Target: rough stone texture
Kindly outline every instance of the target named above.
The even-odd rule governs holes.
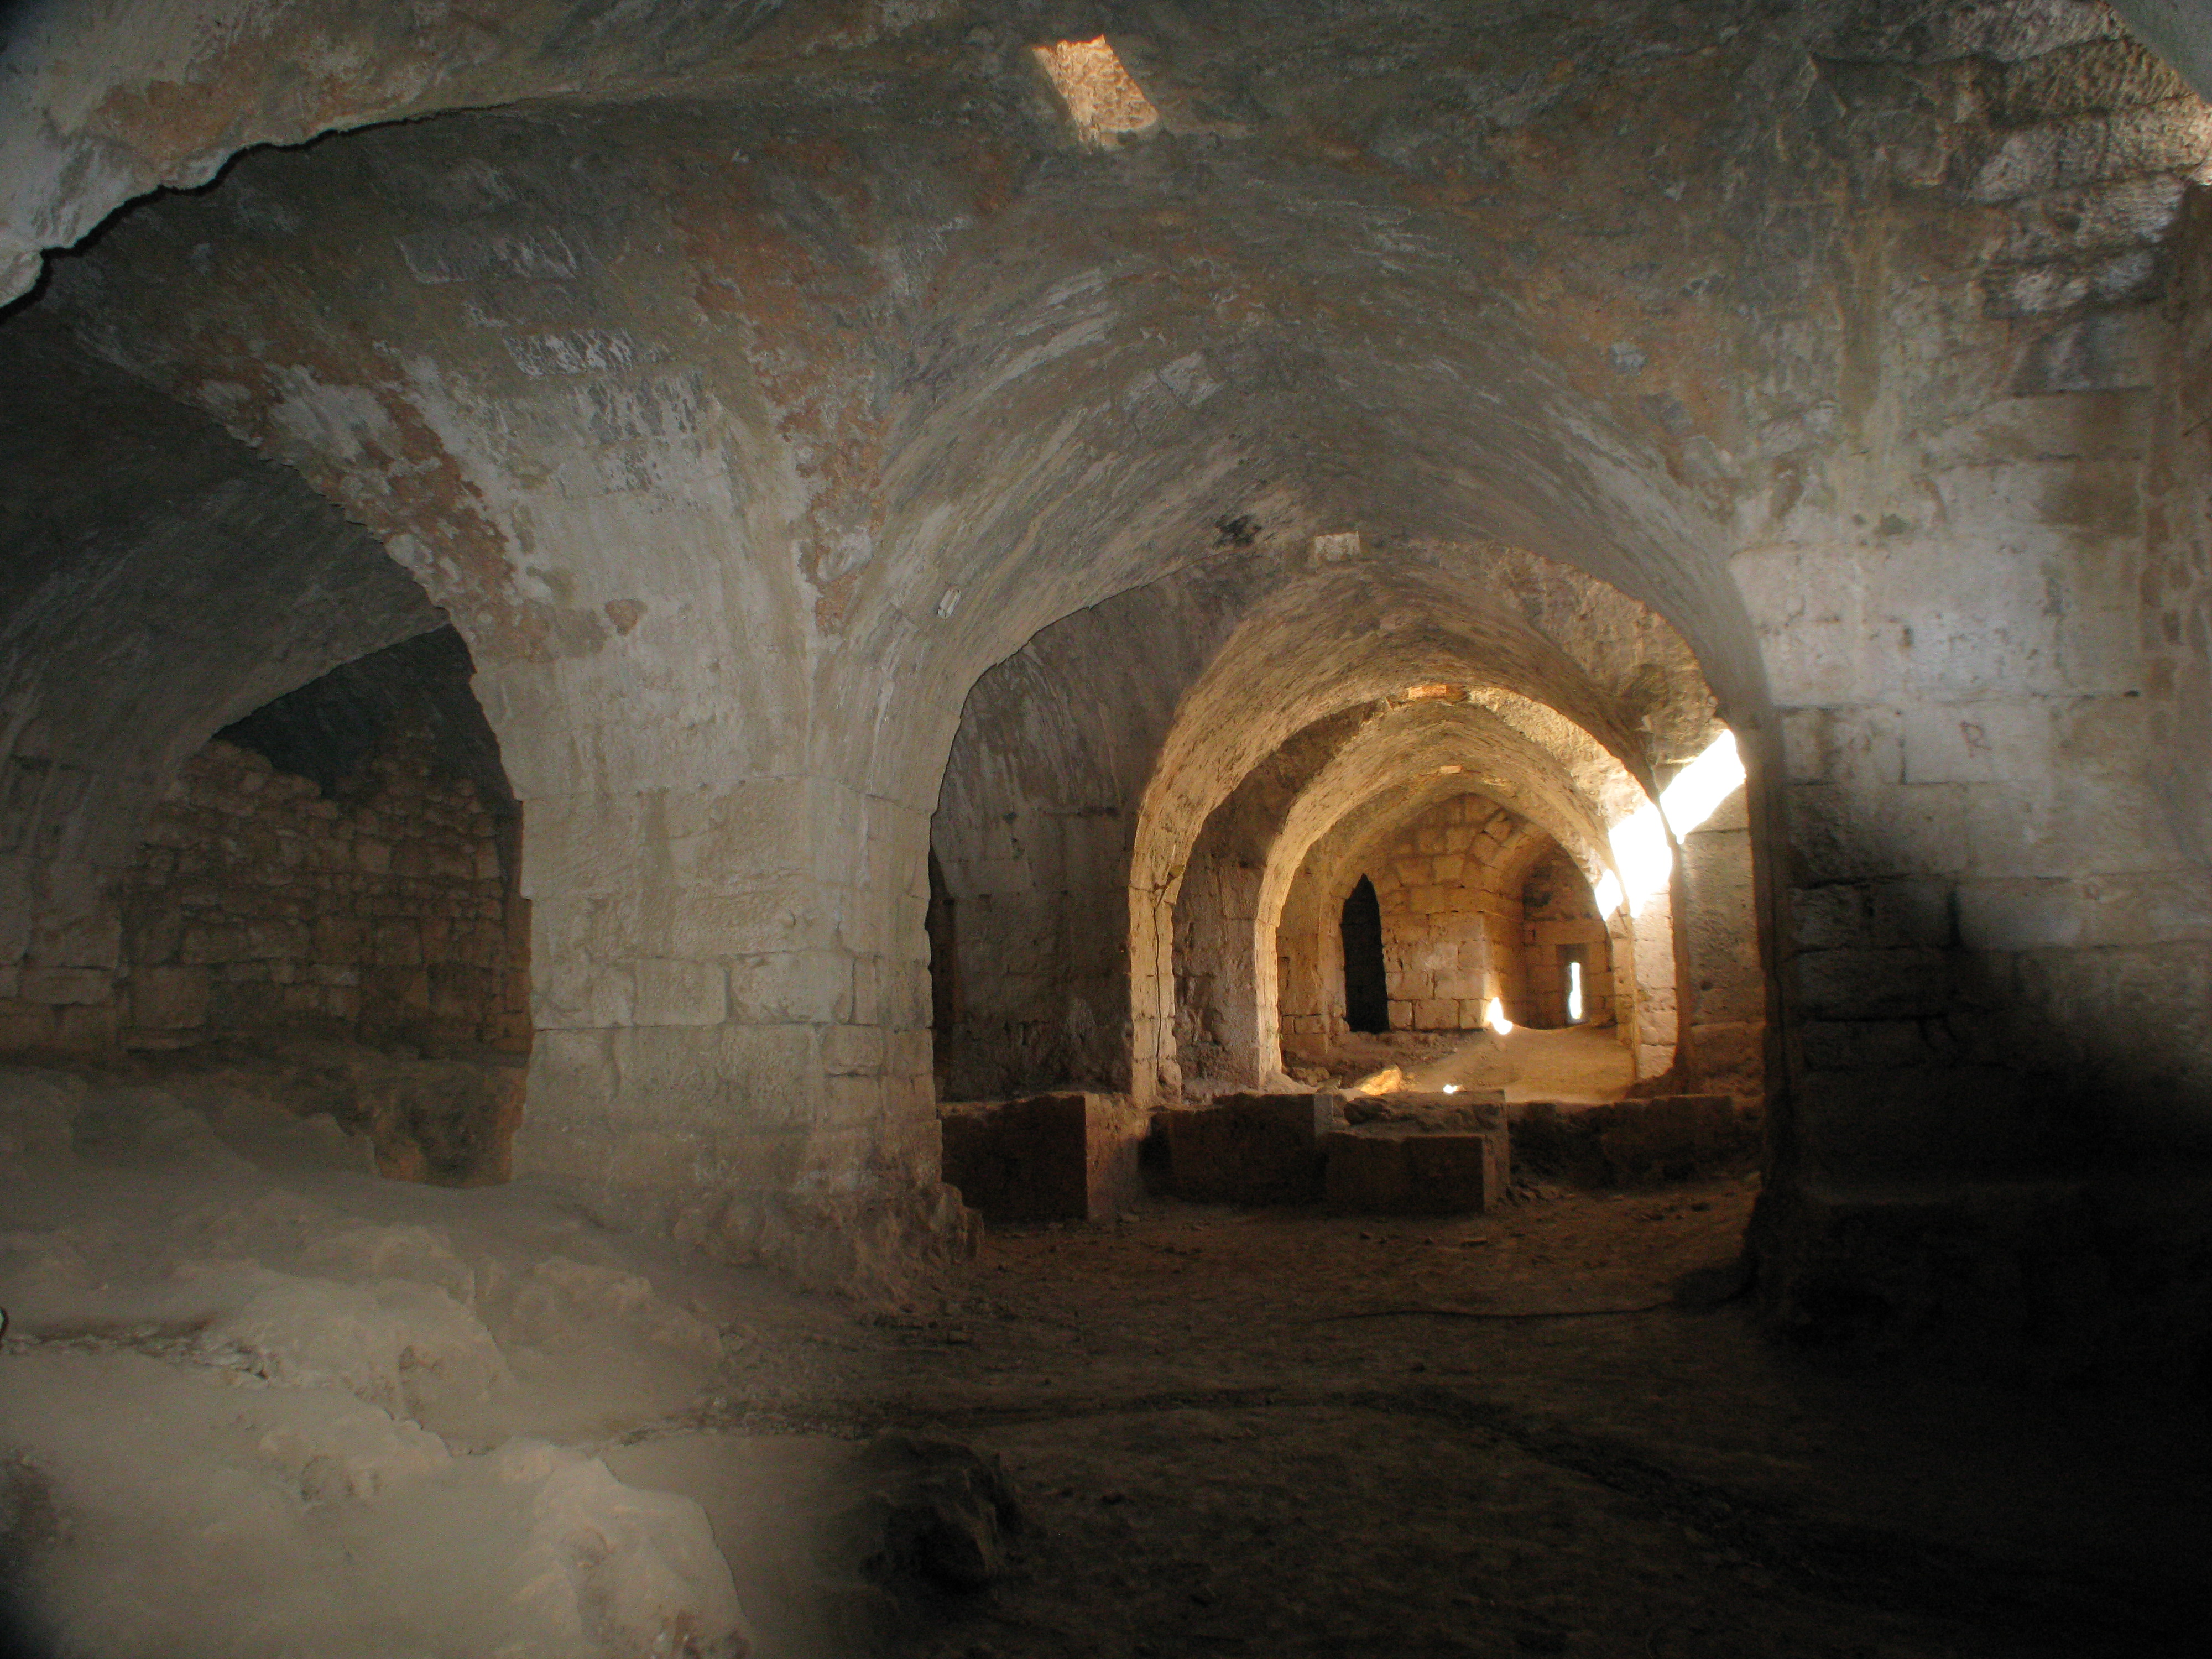
[[[1598,880],[1616,863],[1607,834],[1648,799],[1631,767],[1686,761],[1712,738],[1709,690],[1672,629],[1621,595],[1508,550],[1421,547],[1411,568],[1369,555],[1354,538],[1320,538],[1304,554],[1299,580],[1256,601],[1267,565],[1233,552],[1214,560],[1206,580],[1158,584],[1054,625],[976,684],[953,745],[932,835],[949,896],[959,908],[960,1018],[947,1034],[951,1087],[979,1092],[1066,1079],[1126,1078],[1177,1087],[1183,1073],[1251,1086],[1279,1068],[1279,1015],[1312,1012],[1329,933],[1301,884],[1356,881],[1348,848],[1472,786],[1509,796]],[[1674,1060],[1674,956],[1668,895],[1641,908],[1646,1043],[1657,1071]],[[1750,938],[1748,868],[1719,915],[1709,926]],[[1277,980],[1278,943],[1287,931],[1293,958],[1287,1003]],[[1438,637],[1396,641],[1413,615],[1431,618]],[[1449,678],[1477,666],[1529,692]],[[1194,682],[1174,707],[1162,693],[1186,675]],[[1264,728],[1249,732],[1248,705],[1266,710]],[[1101,921],[1127,918],[1126,946]],[[1632,742],[1622,728],[1639,719],[1651,729]],[[1158,959],[1172,939],[1173,980]],[[1129,1026],[1112,1020],[1126,995]]]
[[[1538,836],[1515,843],[1519,855],[1534,859],[1544,837],[1569,855],[1585,885],[1620,879],[1609,829],[1644,806],[1645,793],[1623,778],[1604,788],[1605,763],[1574,741],[1572,726],[1555,714],[1496,694],[1479,694],[1463,706],[1449,696],[1412,700],[1405,723],[1345,757],[1346,782],[1375,768],[1347,811],[1340,791],[1316,786],[1286,825],[1263,889],[1262,908],[1278,894],[1276,1006],[1306,1028],[1300,1035],[1342,1034],[1344,999],[1339,926],[1343,900],[1362,875],[1384,866],[1391,838],[1440,804],[1476,788],[1511,801]],[[1676,893],[1663,885],[1608,916],[1605,929],[1613,980],[1610,1000],[1620,1036],[1647,1077],[1681,1064],[1696,1069],[1696,1055],[1678,1053]],[[1729,849],[1745,861],[1738,882],[1714,884],[1706,892],[1715,908],[1692,920],[1699,932],[1750,942],[1756,935],[1747,846]],[[1540,751],[1540,738],[1586,782],[1562,792],[1556,771],[1527,747],[1499,749],[1492,721],[1504,721]],[[1611,800],[1607,811],[1578,805],[1577,797]],[[1417,838],[1408,855],[1424,858]]]
[[[1609,933],[1580,872],[1556,848],[1541,854],[1528,869],[1520,892],[1522,933],[1519,949],[1525,988],[1521,1000],[1508,1003],[1508,1012],[1516,1023],[1551,1029],[1578,1023],[1601,1026],[1613,1022],[1617,992]],[[1752,983],[1759,984],[1755,930],[1740,925],[1731,931],[1750,959]],[[1570,1009],[1570,963],[1580,969],[1581,1005],[1578,1015]],[[1739,897],[1735,915],[1747,920],[1753,915],[1747,891]],[[1747,850],[1740,854],[1739,867],[1747,883],[1751,866]]]
[[[36,1469],[46,1526],[30,1539],[10,1504],[9,1650],[142,1656],[231,1650],[356,1656],[435,1650],[602,1659],[684,1654],[741,1659],[750,1635],[716,1533],[696,1501],[617,1480],[599,1456],[615,1401],[672,1411],[722,1377],[720,1309],[698,1297],[694,1262],[636,1236],[611,1236],[557,1194],[455,1194],[349,1176],[242,1125],[237,1103],[136,1086],[85,1067],[82,1078],[0,1066],[0,1122],[19,1133],[0,1170],[9,1231],[0,1258],[0,1298],[10,1314],[0,1397],[14,1469]]]
[[[1485,1131],[1455,1130],[1402,1124],[1376,1124],[1330,1132],[1321,1139],[1326,1168],[1323,1194],[1330,1208],[1350,1212],[1390,1214],[1456,1214],[1484,1212],[1504,1202],[1510,1186],[1510,1140],[1503,1126]]]
[[[1200,1201],[1261,1204],[1309,1201],[1320,1194],[1323,1170],[1318,1141],[1335,1120],[1327,1097],[1307,1094],[1233,1094],[1218,1097],[1211,1106],[1174,1109],[1164,1114],[1173,1189],[1178,1197]]]
[[[12,384],[58,362],[108,410],[222,452],[187,500],[112,471],[44,443],[10,468],[75,478],[69,514],[13,520],[40,590],[9,597],[11,874],[1,962],[93,1042],[85,975],[112,971],[117,929],[97,895],[143,803],[225,719],[426,618],[331,603],[331,584],[380,540],[467,635],[531,833],[538,1026],[523,1165],[598,1186],[611,1206],[760,1242],[905,1236],[938,1223],[924,913],[932,812],[961,912],[963,979],[993,951],[980,898],[1008,877],[1005,996],[978,980],[968,1008],[1025,1080],[1173,1094],[1176,896],[1212,815],[1309,726],[1433,683],[1519,696],[1583,734],[1540,769],[1567,798],[1659,786],[1721,718],[1746,751],[1741,881],[1681,851],[1664,930],[1632,939],[1641,1003],[1672,991],[1674,1030],[1637,1033],[1640,1070],[1705,1064],[1771,1086],[1775,1206],[1869,1182],[2211,1156],[2203,775],[2204,227],[2197,198],[2212,120],[2100,6],[2075,0],[1653,8],[1239,6],[628,8],[620,27],[526,4],[493,36],[455,14],[154,6],[42,11],[6,102],[8,282],[159,181],[200,182],[244,146],[411,115],[315,146],[244,154],[210,190],[141,201],[5,324]],[[1030,46],[1105,31],[1161,118],[1153,137],[1090,149],[1036,70]],[[1230,1047],[1264,1062],[1276,953],[1261,904]],[[1761,972],[1690,913],[1725,890],[1755,913]]]
[[[1149,1126],[1121,1097],[1086,1093],[1066,1093],[950,1108],[941,1115],[944,1180],[988,1222],[1112,1220],[1139,1193],[1138,1156]]]
[[[1516,1150],[1524,1167],[1595,1186],[1646,1186],[1751,1166],[1761,1153],[1762,1113],[1728,1095],[1657,1096],[1645,1100],[1595,1106],[1532,1102],[1516,1104],[1510,1116]]]
[[[2212,1291],[2212,1188],[2200,1170],[2136,1167],[2061,1179],[2016,1179],[1788,1190],[1762,1204],[1752,1226],[1752,1248],[1771,1267],[1762,1286],[1777,1327],[1813,1348],[1858,1363],[1908,1356],[2049,1387],[2133,1376],[2201,1381],[2212,1354],[2202,1312]]]
[[[1505,1127],[1505,1092],[1503,1089],[1462,1086],[1449,1092],[1401,1089],[1373,1095],[1351,1091],[1328,1091],[1324,1097],[1334,1114],[1350,1125],[1390,1124],[1465,1130],[1488,1130]]]
[[[114,890],[133,864],[149,812],[182,763],[222,726],[343,660],[437,627],[441,619],[415,583],[365,534],[287,470],[257,457],[214,422],[73,349],[33,313],[0,329],[0,373],[8,383],[10,418],[0,426],[0,468],[10,481],[0,501],[0,1047],[100,1051],[118,1038],[114,982],[123,966],[123,931]],[[173,1017],[188,1012],[192,989],[150,988]]]
[[[187,763],[149,825],[146,842],[120,896],[125,918],[120,1034],[126,1045],[168,1047],[216,1033],[291,1031],[442,1051],[528,1051],[527,913],[502,876],[499,830],[470,783],[436,777],[420,730],[400,732],[335,801],[305,780],[276,772],[258,756],[216,742]]]
[[[1010,1542],[1023,1530],[1023,1513],[1001,1460],[952,1443],[896,1433],[879,1436],[865,1448],[857,1462],[872,1488],[852,1506],[845,1524],[862,1541],[859,1549],[863,1573],[896,1593],[974,1593],[1007,1574]]]
[[[1610,941],[1584,882],[1548,836],[1480,795],[1462,795],[1428,811],[1376,850],[1369,866],[1381,908],[1393,1030],[1474,1030],[1481,1027],[1493,997],[1516,1023],[1554,1026],[1566,1024],[1561,947],[1583,950],[1589,984],[1603,984],[1602,1001],[1585,1006],[1589,1023],[1604,1024],[1613,1002]],[[1539,878],[1544,901],[1531,916],[1523,890]]]
[[[151,1077],[212,1103],[217,1095],[333,1123],[373,1144],[376,1169],[390,1176],[470,1184],[507,1178],[529,1042],[527,907],[514,892],[519,828],[493,739],[468,689],[468,652],[443,629],[345,665],[251,714],[179,768],[157,801],[138,800],[143,838],[127,864],[108,853],[89,895],[112,929],[112,958],[105,968],[21,969],[0,1009],[0,1049],[88,1060],[133,1049]],[[287,771],[243,744],[283,758]]]
[[[2117,0],[2114,8],[2142,40],[2164,57],[2201,96],[2212,100],[2212,22],[2185,0]]]

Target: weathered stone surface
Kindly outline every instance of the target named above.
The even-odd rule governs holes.
[[[1332,1093],[1326,1097],[1344,1122],[1352,1127],[1375,1125],[1483,1132],[1504,1127],[1506,1121],[1505,1092],[1502,1088],[1459,1087],[1449,1093],[1403,1090],[1370,1095]]]
[[[701,1505],[678,1494],[644,1491],[617,1481],[601,1462],[540,1441],[517,1440],[504,1445],[489,1459],[495,1478],[528,1502],[529,1536],[520,1561],[520,1604],[538,1628],[532,1634],[555,1650],[615,1655],[691,1650],[705,1659],[742,1659],[750,1650],[747,1626],[727,1568]]]
[[[1763,1114],[1726,1095],[1656,1097],[1595,1106],[1560,1106],[1549,1103],[1518,1103],[1511,1111],[1511,1133],[1522,1166],[1540,1172],[1562,1174],[1589,1185],[1648,1185],[1734,1168],[1747,1168],[1757,1162],[1762,1151]]]
[[[2206,1356],[2203,1322],[2174,1316],[2182,1307],[2201,1308],[2212,1290],[2206,1180],[2202,1170],[2118,1169],[2061,1178],[1986,1174],[1974,1182],[1899,1181],[1763,1193],[1753,1222],[1751,1245],[1764,1265],[1756,1290],[1768,1319],[1807,1346],[1862,1363],[1906,1356],[2047,1386],[2199,1375]]]
[[[1521,885],[1550,837],[1586,883],[1603,874],[1608,826],[1644,800],[1641,787],[1601,737],[1612,716],[1577,705],[1578,725],[1540,700],[1577,698],[1540,675],[1510,691],[1449,681],[1408,688],[1362,655],[1424,605],[1453,615],[1470,635],[1510,636],[1530,619],[1493,611],[1498,590],[1525,592],[1562,656],[1545,671],[1667,688],[1650,708],[1668,751],[1686,761],[1713,737],[1709,688],[1662,622],[1509,549],[1423,544],[1419,580],[1364,547],[1320,558],[1273,593],[1279,566],[1255,555],[1190,583],[1169,581],[1048,628],[1021,658],[984,677],[971,694],[940,795],[935,842],[951,905],[963,1012],[947,1036],[955,1087],[986,1076],[1127,1073],[1134,1089],[1164,1079],[1162,1035],[1171,1036],[1177,1073],[1250,1086],[1273,1071],[1282,1020],[1296,1033],[1341,1020],[1335,908],[1368,865],[1390,888],[1397,1024],[1464,1030],[1480,1024],[1491,994],[1521,994]],[[1623,1019],[1624,1039],[1670,1050],[1674,1035],[1666,899],[1645,896],[1638,922],[1650,934],[1642,957],[1613,948],[1610,929],[1571,942],[1593,958],[1589,987]],[[1058,758],[1042,787],[1018,749],[1041,735],[1020,717],[1043,688],[1071,724],[1049,736]],[[1126,967],[1109,935],[1066,933],[1064,916],[1126,909],[1133,939]],[[1103,1048],[1115,1030],[1096,1012],[1126,994],[1137,1026],[1130,1058]],[[1194,682],[1170,722],[1136,684],[1168,673]],[[1126,877],[1100,818],[1134,815],[1140,836]],[[1245,732],[1244,700],[1264,684],[1267,737]],[[1435,880],[1438,856],[1455,879],[1495,889],[1480,902]],[[1535,942],[1547,993],[1565,940]],[[1370,847],[1401,830],[1409,836],[1403,860]],[[1482,835],[1524,817],[1535,836]],[[1172,941],[1173,980],[1157,966],[1159,946]],[[1743,912],[1717,924],[1748,929]]]
[[[121,1167],[151,1166],[172,1162],[195,1164],[210,1169],[242,1168],[244,1161],[224,1145],[205,1116],[185,1107],[173,1093],[155,1088],[110,1087],[88,1092],[76,1109],[71,1124],[71,1150],[84,1161]]]
[[[1138,1153],[1146,1131],[1145,1117],[1120,1096],[1068,1093],[951,1108],[941,1115],[944,1180],[989,1222],[1109,1219],[1121,1211],[1138,1192]]]
[[[1235,1094],[1219,1097],[1210,1106],[1175,1109],[1164,1113],[1173,1188],[1178,1197],[1201,1201],[1256,1204],[1308,1202],[1320,1194],[1322,1175],[1319,1136],[1331,1126],[1334,1113],[1326,1097],[1307,1094]]]
[[[196,1338],[198,1347],[217,1363],[231,1364],[281,1386],[307,1389],[335,1387],[394,1415],[412,1414],[410,1395],[433,1387],[482,1396],[510,1382],[505,1360],[484,1327],[441,1289],[397,1279],[353,1285],[265,1271],[254,1275],[247,1296],[207,1323]]]
[[[1325,1196],[1330,1208],[1348,1212],[1389,1214],[1476,1214],[1497,1207],[1504,1199],[1510,1184],[1510,1142],[1503,1125],[1482,1130],[1447,1128],[1401,1121],[1374,1123],[1328,1133],[1321,1141],[1326,1163]]]
[[[0,1155],[20,1158],[68,1156],[73,1150],[75,1121],[88,1091],[82,1080],[67,1074],[10,1066],[0,1069]]]
[[[252,914],[222,894],[127,927],[118,878],[184,850],[148,810],[213,730],[349,656],[453,619],[530,824],[521,883],[539,906],[540,1006],[520,1165],[656,1218],[733,1206],[732,1236],[830,1258],[830,1212],[888,1238],[947,1212],[935,1189],[929,951],[969,1000],[945,1010],[943,1060],[962,1094],[1085,1085],[1172,1100],[1190,1054],[1264,1087],[1288,983],[1327,1018],[1325,903],[1290,904],[1299,870],[1462,776],[1556,840],[1596,891],[1630,863],[1613,839],[1725,719],[1750,769],[1740,816],[1668,843],[1610,944],[1623,1028],[1647,1080],[1722,1054],[1729,1087],[1753,1086],[1753,1028],[1784,1011],[1774,1182],[2055,1153],[2041,1121],[1979,1103],[2072,1099],[2177,1156],[2212,1137],[2202,1023],[2212,647],[2206,605],[2208,114],[2104,8],[2058,0],[1872,7],[1819,0],[1768,29],[1717,4],[1593,18],[1564,44],[1554,8],[1186,8],[1129,50],[1156,125],[1096,148],[1032,72],[1036,18],[996,7],[708,9],[647,0],[606,30],[533,3],[487,37],[465,18],[276,6],[248,29],[204,9],[47,7],[10,62],[0,283],[27,284],[40,251],[110,225],[0,330],[10,397],[0,583],[0,1042],[27,1051],[173,1041],[247,1002],[319,1016],[380,984],[410,1011],[470,1004],[409,919]],[[461,882],[392,825],[356,825],[350,877]],[[1416,839],[1406,914],[1445,916],[1472,850]],[[1395,999],[1405,1020],[1464,1022],[1468,998],[1432,977]],[[2203,33],[2134,6],[2188,73]],[[1409,735],[1354,753],[1358,710]],[[933,812],[946,891],[927,930]]]
[[[279,1032],[443,1049],[519,1051],[528,1045],[527,908],[502,877],[501,831],[471,781],[441,774],[434,733],[422,725],[395,729],[334,804],[307,778],[279,772],[260,756],[219,741],[191,760],[153,818],[138,862],[118,893],[126,919],[121,983],[100,994],[126,998],[125,1042],[157,1048],[223,1034]],[[713,1018],[722,1017],[719,974],[709,988],[655,980],[651,994],[670,1012],[689,1015],[711,1000]]]
[[[321,1391],[282,1390],[262,1409],[263,1422],[276,1419],[263,1433],[258,1449],[291,1476],[308,1502],[368,1501],[442,1471],[452,1462],[447,1446],[436,1436],[375,1406]]]
[[[844,1519],[856,1534],[862,1571],[897,1593],[972,1594],[1006,1575],[1010,1543],[1023,1529],[1023,1513],[1001,1460],[951,1443],[896,1433],[879,1436],[866,1445],[856,1462],[856,1474],[872,1488]]]
[[[643,1275],[598,1267],[556,1255],[533,1265],[526,1276],[501,1292],[509,1331],[519,1340],[552,1354],[572,1349],[593,1325],[618,1325],[629,1340],[653,1343],[712,1361],[724,1352],[719,1332],[696,1314],[662,1297]]]

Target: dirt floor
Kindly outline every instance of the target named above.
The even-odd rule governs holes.
[[[897,1306],[863,1308],[636,1238],[550,1189],[437,1190],[374,1179],[327,1119],[313,1144],[143,1091],[21,1073],[1,1078],[0,1297],[15,1315],[0,1358],[0,1626],[13,1581],[23,1651],[44,1656],[451,1656],[451,1659],[842,1659],[878,1651],[939,1659],[1211,1655],[1881,1656],[2191,1655],[2203,1653],[2212,1439],[2203,1398],[2019,1393],[1901,1372],[1838,1373],[1773,1345],[1728,1293],[1755,1184],[1741,1177],[1618,1195],[1541,1187],[1494,1215],[1425,1222],[1191,1206],[1153,1197],[1109,1224],[1010,1231]]]
[[[1625,1196],[1557,1194],[1492,1216],[1421,1224],[1161,1202],[1110,1226],[1021,1231],[991,1238],[942,1311],[787,1332],[819,1367],[796,1382],[770,1361],[714,1407],[629,1435],[608,1461],[624,1479],[690,1489],[686,1470],[770,1461],[803,1438],[834,1464],[836,1440],[894,1428],[947,1437],[1003,1458],[1028,1523],[1001,1582],[908,1620],[892,1646],[916,1656],[1330,1655],[1956,1656],[2197,1654],[2205,1625],[2208,1439],[2202,1402],[2025,1395],[1923,1377],[1835,1375],[1775,1349],[1724,1296],[1755,1184],[1733,1179]],[[739,1593],[757,1612],[762,1653],[836,1653],[820,1604],[781,1603],[740,1567]],[[724,1533],[749,1522],[709,1490],[694,1490]]]

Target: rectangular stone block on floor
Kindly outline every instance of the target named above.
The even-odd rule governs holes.
[[[1138,1155],[1146,1129],[1146,1115],[1117,1095],[1066,1092],[946,1109],[941,1118],[943,1179],[988,1221],[999,1223],[1106,1219],[1129,1203],[1139,1191]]]
[[[1180,1109],[1164,1114],[1174,1195],[1188,1200],[1255,1204],[1305,1202],[1321,1196],[1320,1137],[1336,1122],[1332,1097],[1323,1094],[1225,1094],[1206,1107]]]
[[[1764,1109],[1724,1094],[1651,1097],[1595,1105],[1532,1102],[1516,1103],[1513,1109],[1513,1136],[1522,1144],[1524,1163],[1588,1185],[1638,1186],[1686,1179],[1733,1168],[1748,1167],[1759,1156],[1763,1134]]]
[[[1322,1139],[1326,1162],[1325,1195],[1330,1208],[1353,1212],[1391,1214],[1482,1213],[1502,1203],[1510,1184],[1509,1138],[1503,1127],[1479,1130],[1431,1129],[1402,1122],[1382,1122],[1334,1131]]]
[[[1729,1095],[1663,1096],[1597,1109],[1592,1115],[1599,1144],[1614,1181],[1624,1182],[1682,1179],[1757,1156],[1762,1126],[1761,1115],[1746,1111]]]

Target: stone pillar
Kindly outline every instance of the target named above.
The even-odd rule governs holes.
[[[1659,1076],[1674,1063],[1679,1027],[1677,997],[1677,949],[1671,892],[1662,890],[1644,898],[1634,907],[1626,930],[1629,949],[1625,953],[1632,970],[1635,1074],[1639,1079]]]
[[[1183,1076],[1173,1044],[1174,959],[1173,943],[1176,888],[1172,885],[1163,894],[1133,887],[1129,889],[1131,973],[1128,1093],[1134,1104],[1146,1107],[1179,1098]]]
[[[532,903],[535,1041],[515,1172],[574,1183],[623,1224],[662,1226],[735,1257],[780,1262],[825,1283],[897,1273],[916,1249],[961,1234],[961,1211],[939,1183],[927,973],[927,806],[864,787],[870,754],[911,739],[908,731],[873,731],[877,704],[840,702],[824,686],[836,642],[814,641],[772,535],[732,522],[702,480],[690,506],[540,507],[535,530],[543,544],[573,549],[571,592],[601,604],[615,627],[576,625],[573,654],[522,658],[480,648],[477,688],[524,811],[522,885]],[[706,569],[728,583],[724,604],[702,604],[682,586]]]
[[[1680,882],[1684,895],[1683,954],[1694,991],[1686,1047],[1693,1074],[1684,1084],[1754,1098],[1763,1093],[1766,981],[1759,954],[1748,817],[1744,790],[1739,787],[1709,820],[1681,838]]]
[[[875,1235],[935,1224],[937,1165],[925,937],[927,817],[825,779],[763,777],[734,784],[529,801],[524,879],[533,905],[537,1036],[526,1118],[517,1139],[517,1172],[575,1181],[630,1210],[731,1249],[840,1279],[860,1269]]]

